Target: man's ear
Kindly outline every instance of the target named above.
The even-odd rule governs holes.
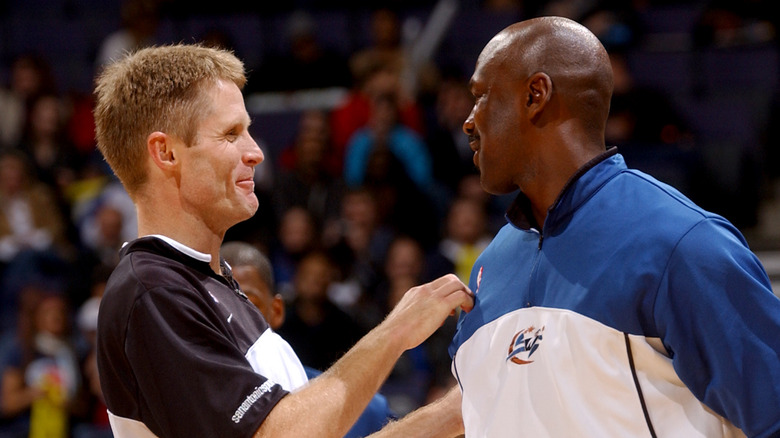
[[[174,138],[169,135],[159,131],[155,131],[148,136],[147,141],[147,150],[152,159],[157,167],[165,171],[170,170],[177,165],[176,158],[173,148]]]
[[[552,79],[545,73],[541,72],[537,72],[528,79],[526,93],[527,91],[526,104],[531,119],[537,118],[552,97]]]
[[[286,315],[285,304],[281,295],[276,293],[273,298],[271,305],[270,314],[268,320],[270,326],[275,330],[282,326],[284,322]]]

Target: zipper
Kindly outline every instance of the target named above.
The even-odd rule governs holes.
[[[526,307],[531,307],[536,300],[534,299],[535,291],[536,290],[539,265],[541,257],[541,252],[543,240],[544,238],[542,232],[533,228],[532,229],[533,232],[537,232],[539,235],[538,241],[537,250],[536,254],[534,255],[533,264],[530,274],[529,288],[528,295],[528,300],[525,304]]]

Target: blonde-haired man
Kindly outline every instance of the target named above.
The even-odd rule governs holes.
[[[269,328],[259,311],[246,299],[218,252],[229,227],[252,216],[258,207],[253,181],[254,167],[263,162],[263,154],[248,132],[250,122],[241,91],[246,79],[242,63],[229,52],[193,45],[177,45],[142,49],[105,68],[97,81],[96,129],[99,148],[137,207],[139,238],[122,248],[120,262],[108,283],[99,314],[98,337],[98,367],[114,433],[118,437],[266,436],[281,437],[340,437],[345,434],[382,383],[403,351],[417,345],[433,332],[455,308],[473,306],[470,290],[452,275],[411,289],[392,313],[328,371],[308,384],[297,356]],[[457,388],[447,398],[378,433],[382,436],[410,436],[413,430],[428,436],[452,436],[462,433]]]

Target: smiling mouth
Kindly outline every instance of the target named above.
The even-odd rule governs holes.
[[[246,178],[248,179],[244,179],[237,181],[236,185],[240,187],[245,188],[250,190],[254,190],[254,180],[251,178]]]

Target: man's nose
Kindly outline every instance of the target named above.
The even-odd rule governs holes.
[[[244,155],[244,162],[250,166],[254,166],[261,163],[264,159],[264,153],[255,141],[250,136],[250,143],[247,150]]]

